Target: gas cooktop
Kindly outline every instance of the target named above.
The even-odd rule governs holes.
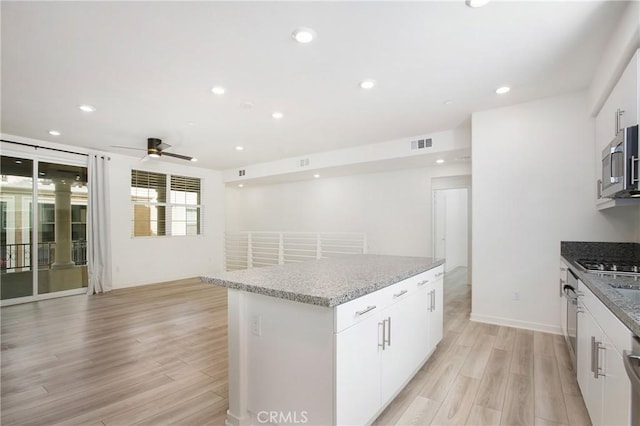
[[[640,261],[629,260],[601,259],[578,259],[576,262],[588,272],[615,275],[619,275],[640,276]]]

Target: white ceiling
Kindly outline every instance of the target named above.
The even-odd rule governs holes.
[[[171,151],[198,157],[200,166],[221,169],[451,129],[469,120],[471,112],[587,88],[609,34],[626,6],[625,2],[493,2],[482,8],[470,9],[461,1],[437,2],[1,2],[2,68],[2,129],[5,133],[128,154],[109,145],[145,148],[147,137],[158,137],[175,146]],[[313,27],[319,38],[306,46],[292,41],[291,32],[299,26]],[[359,87],[360,80],[374,78],[379,85],[367,92]],[[508,95],[496,95],[495,88],[507,84],[513,89]],[[94,105],[98,111],[83,114],[77,107],[81,104]],[[218,97],[209,90],[215,85],[225,86],[227,93]],[[284,119],[276,121],[270,115],[275,110],[284,112]],[[48,135],[49,129],[61,131],[59,138]],[[243,107],[244,102],[254,103],[252,109]],[[235,145],[246,147],[237,153]]]

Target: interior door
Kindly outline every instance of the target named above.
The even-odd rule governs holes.
[[[434,211],[434,257],[439,258],[446,258],[446,194],[445,190],[436,190],[433,195]]]

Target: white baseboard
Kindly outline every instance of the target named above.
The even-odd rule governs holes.
[[[562,335],[562,330],[560,326],[556,326],[512,319],[471,313],[470,318],[473,321],[517,328],[548,333]]]

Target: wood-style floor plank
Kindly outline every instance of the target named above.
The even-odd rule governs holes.
[[[46,424],[83,425],[127,425],[155,419],[160,412],[168,412],[161,424],[176,420],[207,417],[223,419],[227,408],[227,290],[203,284],[196,278],[114,291],[96,296],[75,296],[1,308],[2,363],[1,368],[1,424],[6,425],[42,425]]]

